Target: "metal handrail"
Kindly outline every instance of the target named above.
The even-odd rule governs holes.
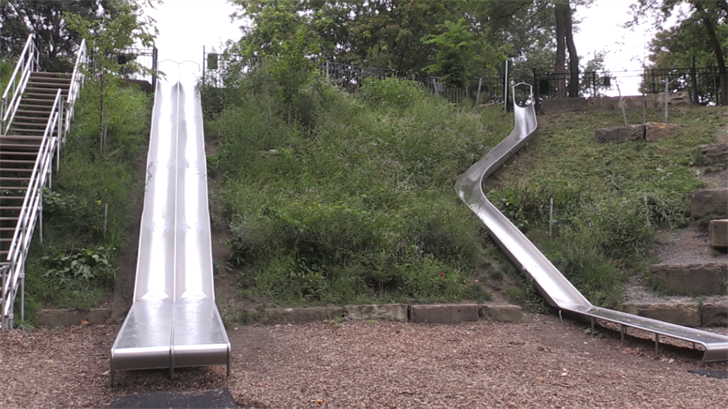
[[[61,136],[61,143],[65,142],[67,134],[70,128],[70,124],[75,112],[74,107],[85,78],[82,68],[87,63],[87,52],[85,39],[83,39],[78,51],[66,102],[66,106],[64,122],[63,133]]]
[[[13,302],[18,289],[18,284],[23,275],[26,257],[32,237],[37,217],[41,209],[43,188],[52,169],[52,161],[60,135],[63,133],[63,102],[61,89],[58,89],[51,113],[44,132],[39,151],[28,185],[21,210],[8,254],[7,259],[10,263],[10,270],[3,283],[2,290],[2,320],[0,327],[4,329],[11,327],[13,319],[12,312]]]
[[[38,67],[38,53],[34,41],[34,34],[30,34],[22,51],[10,80],[7,85],[2,97],[0,105],[0,136],[6,135],[19,105],[22,94],[24,92],[31,73]],[[8,101],[8,93],[12,93],[11,99]]]

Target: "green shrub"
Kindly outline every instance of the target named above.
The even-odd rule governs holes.
[[[426,99],[426,90],[419,83],[394,77],[389,77],[382,79],[366,79],[360,89],[361,98],[371,104],[399,109],[404,109],[412,107],[417,103]]]

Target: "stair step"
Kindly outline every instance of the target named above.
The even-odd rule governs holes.
[[[45,115],[30,116],[26,116],[25,117],[26,113],[17,111],[13,121],[24,122],[30,121],[33,122],[38,122],[42,121],[44,124],[48,122],[48,113],[45,113]],[[18,112],[21,114],[23,115],[18,115]]]
[[[0,221],[17,221],[18,219],[18,217],[17,216],[11,217],[6,216],[2,216],[1,218],[0,216]]]
[[[43,115],[47,116],[52,111],[50,106],[49,108],[45,110],[29,109],[23,109],[23,108],[22,104],[16,112],[16,116],[19,114],[30,114]]]
[[[31,168],[0,168],[0,172],[9,172],[26,173],[31,172],[34,170]]]
[[[29,181],[29,178],[17,177],[8,177],[0,176],[0,181]],[[27,189],[27,186],[26,187]]]
[[[0,191],[5,190],[27,190],[27,186],[7,186],[3,187],[0,187]],[[1,217],[0,220],[2,220]]]
[[[53,99],[48,99],[40,98],[42,99],[36,98],[24,98],[20,100],[25,103],[35,103],[41,105],[52,105],[53,101]]]
[[[38,151],[8,151],[2,150],[2,146],[0,144],[0,160],[5,160],[5,158],[9,156],[14,156],[12,157],[18,156],[29,157],[38,156]]]
[[[20,164],[33,165],[35,162],[35,160],[30,160],[10,159],[0,159],[4,164]]]
[[[38,71],[31,73],[31,81],[36,80],[41,81],[50,79],[65,80],[71,81],[72,74],[68,73],[47,72]]]
[[[48,80],[50,81],[29,81],[27,88],[49,89],[57,89],[59,88],[63,90],[68,90],[70,83],[70,81],[54,81]]]
[[[24,200],[25,198],[25,196],[0,196],[0,200]]]
[[[11,126],[11,128],[24,127],[41,127],[45,128],[47,125],[47,121],[43,121],[43,122],[39,121],[35,122],[18,122],[14,121]]]

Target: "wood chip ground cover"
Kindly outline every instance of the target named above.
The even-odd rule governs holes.
[[[180,369],[172,382],[167,378],[168,370],[119,372],[120,387],[109,388],[109,351],[119,327],[115,325],[0,332],[0,406],[9,408],[50,407],[103,407],[119,396],[151,391],[190,391],[227,387],[241,407],[268,408],[404,408],[427,407],[469,408],[490,407],[550,407],[689,408],[728,407],[727,380],[706,378],[686,371],[699,368],[700,355],[688,350],[663,347],[658,357],[651,342],[631,339],[621,346],[616,333],[603,330],[600,338],[585,333],[586,324],[568,321],[561,323],[555,316],[526,314],[526,323],[514,324],[479,322],[449,326],[374,322],[314,323],[294,326],[243,326],[229,329],[233,353],[232,376],[226,380],[224,367]],[[726,371],[728,364],[709,364],[704,369]]]

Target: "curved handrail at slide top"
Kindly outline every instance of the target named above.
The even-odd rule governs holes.
[[[532,93],[529,102],[522,107],[514,103],[515,128],[507,137],[457,179],[455,188],[459,196],[480,219],[490,231],[491,235],[514,264],[533,278],[537,287],[549,304],[557,308],[618,324],[623,335],[625,327],[632,327],[654,333],[657,347],[660,335],[679,339],[704,346],[703,362],[728,361],[728,337],[709,332],[668,323],[661,321],[609,309],[593,306],[537,248],[534,244],[487,199],[482,189],[482,181],[493,173],[527,143],[537,129],[537,122]]]

